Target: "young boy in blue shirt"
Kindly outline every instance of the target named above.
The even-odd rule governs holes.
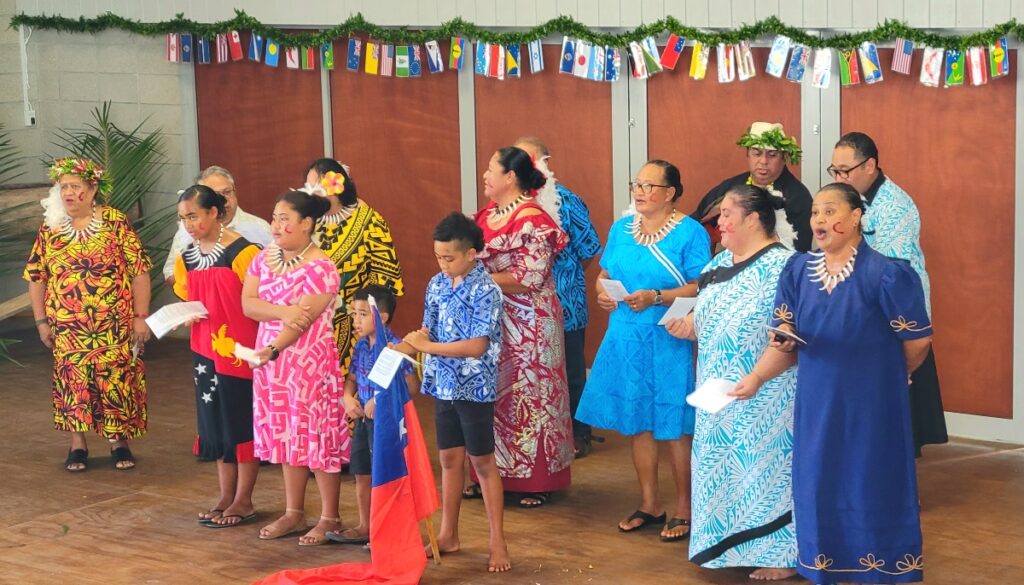
[[[389,288],[377,285],[370,285],[355,291],[349,310],[353,320],[353,331],[357,340],[349,372],[346,378],[343,398],[346,415],[353,423],[350,471],[355,478],[359,522],[358,526],[338,531],[330,531],[325,535],[329,540],[345,544],[365,544],[369,542],[371,493],[372,489],[371,470],[373,436],[374,392],[368,377],[381,348],[375,348],[377,333],[373,314],[369,299],[373,298],[385,327],[384,334],[389,343],[397,344],[401,342],[388,327],[396,307],[396,298]],[[396,375],[404,375],[410,394],[414,394],[419,388],[419,381],[411,366],[404,361]]]
[[[459,550],[458,522],[464,481],[464,461],[467,454],[479,478],[490,530],[488,572],[504,572],[512,567],[503,531],[503,489],[494,454],[494,403],[496,399],[498,357],[500,353],[502,293],[476,256],[484,247],[482,230],[472,219],[456,212],[444,218],[434,229],[434,251],[441,271],[428,283],[422,328],[407,335],[400,349],[427,353],[423,376],[422,392],[436,398],[436,432],[442,470],[442,519],[438,537],[439,551],[449,553]]]

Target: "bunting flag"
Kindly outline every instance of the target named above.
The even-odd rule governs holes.
[[[215,38],[216,44],[216,50],[217,62],[220,64],[227,63],[229,59],[229,54],[227,36],[226,34],[217,34]]]
[[[333,41],[322,45],[320,50],[321,58],[321,68],[328,71],[334,70],[335,66],[335,60],[334,56]]]
[[[531,74],[536,74],[542,71],[544,67],[543,58],[542,41],[538,39],[531,41],[528,45],[528,49],[530,57]]]
[[[316,53],[314,47],[303,47],[300,51],[301,69],[306,70],[313,70],[315,66]]]
[[[925,47],[923,52],[922,65],[919,81],[924,85],[931,87],[937,87],[939,86],[944,66],[944,49],[940,48]]]
[[[427,52],[427,59],[428,71],[432,74],[440,73],[444,71],[444,63],[440,47],[437,41],[428,41],[425,45]]]
[[[913,57],[914,45],[912,41],[906,39],[898,38],[896,40],[891,69],[893,72],[909,76]]]
[[[591,56],[587,78],[593,81],[603,81],[605,76],[606,56],[606,48],[598,45],[593,45],[591,52]]]
[[[368,41],[366,42],[366,56],[364,66],[365,73],[372,75],[377,75],[380,57],[380,51],[381,45]]]
[[[230,58],[233,61],[238,61],[243,59],[243,52],[239,33],[236,31],[232,31],[227,35],[227,39],[229,48]]]
[[[168,62],[174,63],[178,63],[181,61],[180,56],[180,35],[177,33],[170,33],[167,35],[166,48],[166,55]]]
[[[489,43],[487,47],[488,52],[487,57],[487,65],[488,67],[487,76],[501,80],[505,79],[505,62],[506,52],[505,47],[499,44],[491,44]]]
[[[474,58],[474,74],[486,77],[489,67],[487,60],[489,56],[489,44],[478,40]]]
[[[705,78],[710,57],[710,45],[697,41],[694,44],[689,73],[691,78],[695,80],[702,80]]]
[[[873,42],[865,41],[858,49],[858,54],[860,58],[860,63],[863,74],[863,79],[866,84],[873,84],[883,80],[883,74],[877,47]]]
[[[740,81],[745,81],[750,79],[756,75],[756,67],[751,49],[748,41],[742,41],[736,46],[735,53],[735,57],[737,65],[737,74]]]
[[[989,52],[990,74],[993,79],[1005,76],[1009,73],[1009,63],[1006,37],[1002,37],[994,44],[989,46]]]
[[[371,474],[370,549],[370,563],[343,563],[324,567],[281,571],[258,581],[253,585],[372,584],[414,585],[420,582],[427,563],[418,523],[436,511],[439,506],[435,481],[418,416],[403,376],[397,374],[386,389],[372,383],[375,404]],[[376,327],[376,338],[372,350],[378,354],[388,343],[385,326],[375,305],[371,305]]]
[[[644,53],[643,49],[638,42],[631,42],[629,45],[629,59],[632,65],[632,74],[634,78],[641,79],[646,79],[649,75],[646,66],[646,61],[643,54]]]
[[[506,53],[505,57],[506,61],[506,66],[507,76],[510,78],[521,78],[521,62],[520,58],[521,54],[521,46],[517,44],[512,44],[505,47]]]
[[[821,48],[814,51],[814,60],[812,74],[812,86],[821,89],[825,89],[829,87],[831,80],[832,58],[832,50],[827,48]]]
[[[346,67],[349,71],[356,72],[359,70],[362,52],[362,43],[361,39],[351,37],[348,41],[348,52],[347,56]]]
[[[209,39],[204,38],[200,38],[198,42],[198,50],[197,63],[203,65],[207,65],[211,63],[211,56],[210,43]]]
[[[390,77],[394,75],[394,67],[395,47],[391,44],[386,44],[381,46],[380,53],[380,75],[384,77]]]
[[[982,47],[973,47],[968,50],[967,59],[967,70],[971,85],[976,86],[984,85],[988,82],[985,49]]]
[[[263,37],[252,33],[250,40],[248,54],[248,59],[260,63],[263,51]]]
[[[671,34],[668,39],[665,49],[661,56],[660,65],[665,69],[674,70],[681,56],[685,46],[685,38],[677,36],[676,34]]]
[[[958,87],[964,85],[964,65],[965,61],[963,51],[956,49],[951,49],[946,51],[945,64],[945,82],[944,87]]]
[[[787,60],[791,44],[791,39],[784,35],[778,35],[773,42],[766,64],[766,74],[777,78],[781,78],[786,68]]]
[[[575,43],[570,37],[566,36],[563,39],[559,72],[565,74],[573,74],[575,55]]]
[[[720,43],[717,48],[718,81],[721,83],[727,83],[732,82],[735,78],[734,47],[729,44]]]
[[[647,70],[649,76],[662,72],[663,68],[660,62],[661,58],[658,49],[655,37],[649,36],[642,41],[641,45],[643,52],[643,56]]]
[[[861,82],[857,56],[857,51],[853,49],[839,49],[840,82],[842,86],[858,85]]]
[[[299,49],[296,47],[287,47],[285,50],[285,55],[286,67],[289,69],[299,69],[300,65],[300,60]]]
[[[405,45],[400,45],[395,47],[395,76],[399,78],[408,78],[410,75],[410,61],[411,57],[409,47]]]
[[[449,69],[457,71],[462,71],[464,60],[464,55],[466,47],[466,40],[461,37],[452,37],[451,42]]]
[[[266,50],[264,62],[266,66],[277,67],[278,65],[280,54],[280,45],[269,37],[266,42]]]
[[[575,53],[574,65],[572,74],[576,77],[587,79],[590,65],[590,61],[592,57],[591,45],[585,41],[576,40],[574,55]]]
[[[793,46],[788,68],[786,75],[786,80],[800,84],[803,80],[805,75],[811,52],[810,48],[804,45],[797,44]]]
[[[182,33],[180,36],[180,54],[182,63],[190,63],[194,60],[192,58],[193,48],[193,36],[189,33]]]
[[[612,82],[618,81],[620,78],[621,64],[621,53],[619,48],[615,47],[610,47],[606,49],[605,81]]]
[[[411,56],[410,57],[410,76],[416,78],[422,76],[422,56],[421,47],[417,44],[410,47]]]

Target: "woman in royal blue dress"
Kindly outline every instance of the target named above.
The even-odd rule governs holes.
[[[920,278],[907,261],[882,256],[867,245],[860,231],[865,206],[858,192],[848,185],[832,183],[815,194],[811,217],[812,233],[822,252],[794,255],[780,277],[773,312],[773,325],[797,333],[807,344],[775,339],[750,375],[742,380],[733,392],[740,397],[750,397],[763,383],[796,361],[797,375],[794,421],[793,470],[794,518],[798,544],[797,571],[813,583],[912,583],[923,579],[922,540],[909,406],[908,377],[926,358],[932,334]]]

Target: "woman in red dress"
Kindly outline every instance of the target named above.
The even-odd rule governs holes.
[[[568,388],[565,370],[562,312],[552,277],[552,267],[555,257],[567,244],[567,238],[556,222],[532,199],[536,191],[545,184],[546,178],[525,151],[515,147],[502,148],[494,154],[484,175],[484,193],[492,202],[475,216],[484,233],[485,248],[479,257],[503,293],[503,345],[499,363],[497,400],[495,407],[495,452],[505,491],[521,493],[520,506],[529,508],[544,505],[551,492],[566,489],[571,483],[570,466],[574,457]]]

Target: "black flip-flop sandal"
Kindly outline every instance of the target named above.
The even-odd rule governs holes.
[[[673,517],[665,525],[664,530],[669,531],[682,526],[690,527],[690,520],[681,518]],[[662,542],[673,542],[685,539],[690,535],[690,531],[688,528],[686,532],[678,535],[669,536],[661,535],[660,537]]]
[[[111,455],[115,469],[119,471],[128,471],[135,468],[135,459],[130,449],[126,446],[121,446],[111,450]],[[132,465],[125,467],[118,466],[119,464],[124,462],[131,462]]]
[[[462,494],[463,499],[483,499],[481,485],[477,483],[473,483],[463,489]]]
[[[88,464],[88,449],[69,449],[68,455],[65,461],[65,470],[69,472],[76,473],[86,471]],[[82,468],[71,468],[70,465],[76,465],[81,464]]]
[[[351,529],[344,529],[339,531],[327,531],[324,536],[330,541],[336,543],[354,545],[365,545],[369,543],[369,536],[346,537],[341,534]]]
[[[666,513],[657,516],[638,510],[636,510],[632,515],[625,520],[625,523],[628,524],[634,520],[640,519],[642,523],[627,529],[623,529],[621,525],[618,527],[620,532],[627,533],[633,532],[649,526],[664,523],[667,517]]]
[[[217,518],[223,515],[224,510],[215,508],[208,510],[205,514],[212,515],[206,518],[197,518],[197,522],[202,525],[213,522]]]
[[[551,494],[550,492],[534,492],[530,493],[523,493],[517,505],[522,508],[537,508],[543,506],[548,500]],[[533,500],[533,502],[527,502],[527,500]]]
[[[208,528],[217,529],[236,527],[249,522],[255,521],[257,518],[257,514],[255,511],[247,515],[223,515],[218,518],[238,518],[238,521],[233,523],[219,523],[213,520],[208,521],[202,525]]]

